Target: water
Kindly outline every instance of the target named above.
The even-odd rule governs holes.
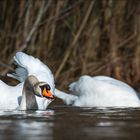
[[[51,109],[46,111],[26,111],[28,112],[22,111],[0,111],[0,140],[27,140],[25,139],[32,140],[88,140],[110,140],[117,139],[121,140],[128,139],[140,139],[140,109],[129,108],[125,109],[101,108],[81,108],[61,106],[51,107]]]

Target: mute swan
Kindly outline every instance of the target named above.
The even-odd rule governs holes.
[[[139,94],[132,88],[128,85],[123,82],[120,81],[106,76],[94,76],[96,77],[84,76],[80,77],[78,81],[71,84],[70,87],[70,92],[73,94],[68,94],[57,89],[55,89],[54,80],[53,76],[49,68],[38,59],[21,52],[17,52],[14,58],[17,68],[15,72],[11,75],[8,75],[22,82],[23,81],[30,75],[35,75],[39,81],[44,81],[49,84],[51,88],[51,92],[57,97],[61,99],[68,105],[78,106],[83,107],[140,107],[140,103]]]
[[[21,83],[16,86],[10,86],[1,81],[0,82],[0,90],[1,94],[0,103],[0,110],[12,110],[16,109],[21,110],[38,109],[46,109],[46,108],[53,99],[54,98],[52,94],[50,92],[50,88],[48,84],[44,82],[39,82],[37,78],[36,77],[31,75],[32,76],[28,76],[26,80],[24,80],[26,81]]]
[[[13,78],[14,78],[21,82],[16,88],[13,88],[13,89],[18,91],[18,93],[22,93],[21,92],[24,82],[28,76],[32,75],[36,77],[37,78],[39,82],[45,82],[50,87],[47,87],[50,92],[49,93],[51,97],[51,94],[54,94],[55,85],[54,84],[54,78],[52,73],[49,68],[45,65],[38,59],[26,54],[22,52],[17,52],[15,56],[14,57],[14,62],[17,66],[16,70],[15,68],[15,73],[9,74],[6,75]],[[37,100],[38,108],[39,109],[43,110],[46,109],[47,106],[50,101],[49,99],[45,98],[43,98],[35,96]],[[44,89],[44,94],[48,95],[47,94],[48,90],[47,93]]]
[[[81,76],[78,81],[74,82],[75,83],[70,84],[69,89],[72,94],[67,94],[61,91],[56,89],[55,92],[55,96],[61,99],[68,105],[78,106],[83,107],[140,107],[140,103],[139,94],[132,88],[128,85],[123,82],[120,81],[106,76],[96,76],[92,77],[88,76],[84,75],[86,76]]]

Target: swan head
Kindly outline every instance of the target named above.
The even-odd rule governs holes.
[[[54,96],[51,90],[51,89],[50,85],[45,82],[39,82],[39,81],[35,76],[31,75],[29,76],[28,76],[24,83],[24,85],[23,89],[21,102],[20,106],[20,110],[27,110],[32,109],[45,110],[50,103],[54,100]]]
[[[40,82],[36,83],[34,87],[34,91],[35,95],[39,97],[46,98],[49,100],[53,100],[52,101],[54,100],[54,96],[51,90],[51,89],[50,85],[45,82]]]

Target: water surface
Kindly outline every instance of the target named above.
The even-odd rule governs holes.
[[[0,111],[0,140],[19,140],[17,139],[24,140],[28,139],[31,140],[79,140],[92,140],[101,139],[108,140],[117,139],[121,140],[128,139],[140,139],[140,109],[132,108],[114,108],[116,109],[110,108],[81,108],[73,107],[59,106],[57,107],[53,107],[45,111]]]

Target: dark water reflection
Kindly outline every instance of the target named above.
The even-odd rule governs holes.
[[[0,140],[16,140],[20,139],[27,140],[25,139],[34,140],[54,140],[52,139],[59,140],[91,140],[102,139],[106,140],[119,139],[140,139],[140,109],[129,108],[125,109],[99,108],[84,108],[68,107],[60,106],[58,107],[54,107],[50,110],[44,111],[30,111],[26,112],[16,111],[9,112],[11,111],[0,111]]]

